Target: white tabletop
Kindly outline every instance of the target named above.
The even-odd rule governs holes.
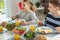
[[[12,37],[14,34],[12,31],[6,31],[8,32],[4,31],[4,33],[0,33],[0,40],[6,40]],[[45,35],[48,40],[52,39],[53,37],[57,35],[58,34],[48,34],[46,35]],[[27,32],[30,26],[31,25],[27,26],[22,26],[28,29],[25,31]],[[22,39],[26,40],[23,35],[25,34],[21,35],[20,34],[21,38],[24,38]],[[36,34],[36,36],[39,35],[41,34]]]

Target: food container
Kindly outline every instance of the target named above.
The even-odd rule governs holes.
[[[35,36],[35,33],[33,32],[26,32],[24,35],[25,39],[28,40],[34,40]]]

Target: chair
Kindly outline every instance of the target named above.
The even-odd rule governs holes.
[[[18,5],[18,9],[20,10],[24,9],[22,7],[22,2],[19,2]]]

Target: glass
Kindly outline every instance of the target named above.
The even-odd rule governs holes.
[[[0,32],[2,32],[3,31],[3,27],[1,25],[0,27]]]
[[[21,22],[17,20],[16,22],[16,26],[20,26]]]
[[[33,32],[34,32],[35,27],[33,26],[35,25],[31,25],[30,27],[30,31]]]
[[[19,35],[18,34],[14,34],[14,40],[19,40]]]

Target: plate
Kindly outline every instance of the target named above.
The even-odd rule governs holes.
[[[14,40],[12,36],[11,38],[7,39],[10,40]],[[21,36],[19,40],[24,40]]]
[[[2,33],[1,31],[0,34],[8,31],[6,30],[8,29],[4,28],[3,29]]]
[[[26,29],[25,27],[20,27],[16,28],[12,30],[13,32],[21,35],[25,33]]]
[[[37,27],[35,31],[39,33],[51,33],[53,30],[49,27]]]

